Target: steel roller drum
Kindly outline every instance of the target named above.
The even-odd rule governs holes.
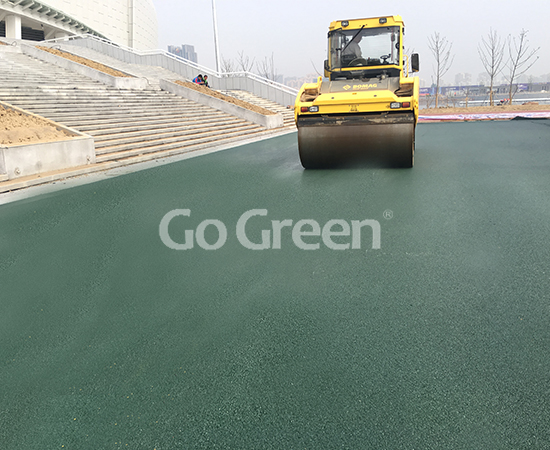
[[[309,169],[329,168],[353,165],[367,165],[387,167],[412,167],[414,160],[414,138],[415,126],[414,113],[389,113],[319,116],[303,116],[298,119],[298,141],[300,158],[304,168]]]

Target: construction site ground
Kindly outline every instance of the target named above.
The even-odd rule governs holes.
[[[361,168],[305,172],[300,165],[295,133],[179,162],[0,205],[0,279],[2,307],[0,318],[0,443],[8,449],[83,448],[233,448],[505,449],[550,448],[550,307],[550,119],[419,124],[414,169]],[[306,244],[320,244],[317,250],[301,250],[290,227],[283,227],[276,249],[250,250],[236,237],[239,218],[252,209],[263,210],[249,220],[244,231],[251,244],[262,244],[262,233],[273,232],[273,221],[313,220],[323,226],[331,220],[371,222],[362,229],[359,248],[330,249],[319,235],[297,236]],[[167,248],[159,234],[162,218],[175,209],[189,210],[190,216],[175,216],[168,229],[171,240],[183,244],[194,230],[194,248],[180,251]],[[220,223],[227,227],[227,240],[216,250],[202,248],[217,242]],[[345,247],[352,237],[333,235],[332,241]],[[376,248],[374,221],[380,225],[380,249]]]
[[[62,131],[57,130],[49,124],[38,124],[35,118],[22,116],[21,114],[10,112],[0,107],[0,132],[1,144],[8,145],[13,145],[21,143],[54,141],[67,138],[66,134]],[[455,108],[450,107],[421,109],[420,114],[425,116],[449,114],[470,114],[512,112],[539,111],[550,111],[550,105],[504,105],[506,106]],[[231,101],[238,105],[258,112],[265,113],[265,109],[231,98]],[[211,94],[218,96],[218,98],[230,98],[213,91],[209,90]]]

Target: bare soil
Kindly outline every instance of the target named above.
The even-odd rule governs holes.
[[[81,64],[94,69],[116,77],[120,77],[133,78],[133,77],[117,70],[111,68],[100,63],[62,51],[60,50],[42,46],[35,47],[42,50],[53,54],[57,56],[63,57],[70,60]]]
[[[540,105],[536,103],[528,103],[521,105],[488,106],[466,107],[444,107],[436,108],[420,109],[420,115],[440,115],[463,114],[501,113],[518,112],[527,111],[531,112],[536,111],[550,111],[550,105]]]
[[[233,97],[222,94],[207,87],[194,83],[177,80],[175,83],[188,88],[193,89],[202,93],[228,102],[252,111],[265,115],[275,115],[276,113],[272,111],[266,109],[249,103]]]
[[[59,129],[48,122],[37,117],[26,115],[14,110],[0,106],[0,145],[6,146],[33,143],[49,142],[68,139],[72,138],[73,136]]]

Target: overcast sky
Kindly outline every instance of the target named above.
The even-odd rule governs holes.
[[[530,48],[540,47],[538,61],[529,72],[533,76],[550,75],[550,0],[464,0],[460,1],[404,0],[383,1],[349,0],[344,2],[335,0],[216,0],[220,50],[223,58],[235,60],[239,51],[258,61],[273,55],[278,73],[287,77],[304,75],[322,70],[327,48],[326,37],[330,21],[384,15],[402,15],[406,27],[405,46],[419,53],[421,66],[420,77],[429,82],[433,74],[434,59],[428,47],[428,37],[436,31],[453,43],[454,62],[445,80],[449,83],[454,83],[456,73],[470,73],[475,84],[479,73],[483,71],[477,49],[482,37],[487,35],[491,26],[503,37],[518,35],[522,28],[527,29]],[[201,65],[215,69],[215,59],[211,0],[153,0],[157,13],[159,28],[159,48],[166,50],[168,45],[194,44]]]

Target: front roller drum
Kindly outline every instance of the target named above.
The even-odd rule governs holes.
[[[309,169],[330,168],[355,165],[364,165],[384,167],[396,167],[411,168],[414,163],[414,142],[415,126],[414,113],[409,113],[374,115],[309,116],[299,117],[297,125],[298,129],[298,140],[300,159],[304,168]]]

